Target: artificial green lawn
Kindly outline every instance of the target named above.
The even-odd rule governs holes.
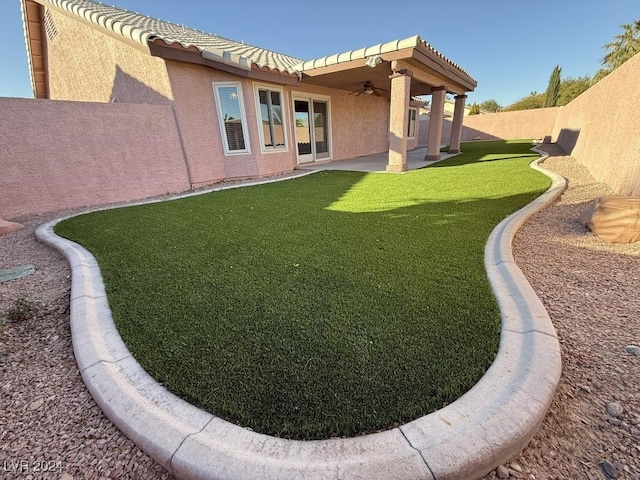
[[[54,231],[87,247],[99,260],[114,318],[128,348],[149,373],[177,395],[217,415],[259,432],[291,438],[310,439],[364,434],[411,420],[449,404],[474,385],[491,363],[498,348],[500,318],[484,271],[483,250],[489,233],[503,218],[531,201],[549,186],[549,179],[527,167],[537,155],[530,151],[531,141],[463,143],[464,153],[430,167],[400,175],[329,171],[276,183],[231,189],[173,201],[91,213],[60,222]]]

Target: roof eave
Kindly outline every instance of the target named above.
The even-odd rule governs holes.
[[[473,91],[477,85],[477,81],[472,77],[462,68],[448,59],[424,42],[418,42],[413,53],[413,58],[419,62],[426,65],[433,64],[437,65],[440,72],[463,87],[467,91]]]
[[[294,67],[295,70],[303,72],[316,72],[323,69],[354,62],[359,63],[363,60],[366,62],[370,57],[383,56],[388,57],[384,54],[393,54],[402,51],[408,50],[415,47],[419,37],[415,36],[408,38],[385,43],[324,57],[308,61],[302,62]]]
[[[202,65],[243,77],[276,83],[294,85],[298,84],[298,76],[294,73],[260,66],[254,63],[252,64],[247,61],[244,68],[229,59],[225,62],[220,60],[225,59],[211,51],[205,55],[201,50],[194,46],[190,46],[186,47],[176,42],[169,44],[159,37],[150,41],[149,45],[150,55],[168,60],[193,64]]]
[[[46,99],[49,97],[45,49],[42,22],[41,5],[31,0],[21,0],[20,4],[24,35],[27,53],[28,68],[30,77],[30,81],[34,97]]]
[[[321,77],[337,74],[342,75],[348,70],[373,67],[395,61],[403,63],[410,67],[417,81],[433,86],[443,86],[453,93],[461,93],[474,90],[478,83],[460,67],[441,54],[417,35],[408,38],[308,61],[302,62],[294,67],[307,78],[310,83],[321,82],[327,86],[327,81]],[[429,93],[428,88],[421,94]]]

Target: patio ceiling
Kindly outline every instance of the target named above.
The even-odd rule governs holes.
[[[376,87],[390,90],[391,82],[389,77],[392,73],[391,62],[395,61],[399,65],[412,71],[411,96],[428,95],[433,87],[444,87],[448,93],[461,94],[474,90],[477,84],[476,80],[417,36],[409,38],[354,51],[305,62],[294,67],[302,73],[301,83],[309,84],[352,91],[362,87],[365,82],[371,82]]]

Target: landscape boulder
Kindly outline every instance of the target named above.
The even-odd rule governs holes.
[[[604,196],[598,198],[578,217],[578,221],[602,240],[613,243],[629,243],[640,241],[640,197],[616,196]]]
[[[18,223],[7,221],[0,218],[0,236],[11,233],[18,230],[19,230],[25,227],[24,226]]]

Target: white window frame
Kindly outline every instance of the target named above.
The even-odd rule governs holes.
[[[218,121],[222,138],[225,156],[250,154],[251,152],[246,111],[243,99],[242,82],[212,82],[212,86],[214,91],[214,95],[218,117]],[[219,89],[225,87],[232,87],[232,86],[237,88],[241,119],[241,125],[245,147],[243,150],[230,150],[224,122],[224,114],[222,110],[222,104],[220,97]]]
[[[418,119],[417,109],[415,108],[409,108],[408,111],[408,125],[407,138],[411,139],[415,139],[416,130]],[[413,132],[411,132],[411,124],[412,126],[411,117],[411,113],[412,111],[414,115],[413,124]]]
[[[288,128],[287,115],[288,117],[287,105],[287,101],[285,97],[284,89],[280,87],[266,84],[254,83],[254,98],[256,106],[256,119],[260,141],[261,151],[263,153],[275,153],[288,152],[289,150]],[[280,93],[280,97],[283,119],[282,117],[283,124],[284,146],[266,146],[263,129],[261,114],[261,107],[259,95],[259,90],[276,91]]]
[[[331,97],[319,94],[314,94],[301,91],[292,91],[291,96],[291,107],[293,122],[292,129],[294,129],[294,147],[298,164],[300,164],[298,150],[298,141],[295,130],[295,100],[311,101],[315,100],[327,102],[327,124],[328,134],[327,138],[329,143],[328,156],[327,158],[321,158],[320,160],[314,159],[314,161],[333,161],[333,147],[332,124],[332,116]]]

